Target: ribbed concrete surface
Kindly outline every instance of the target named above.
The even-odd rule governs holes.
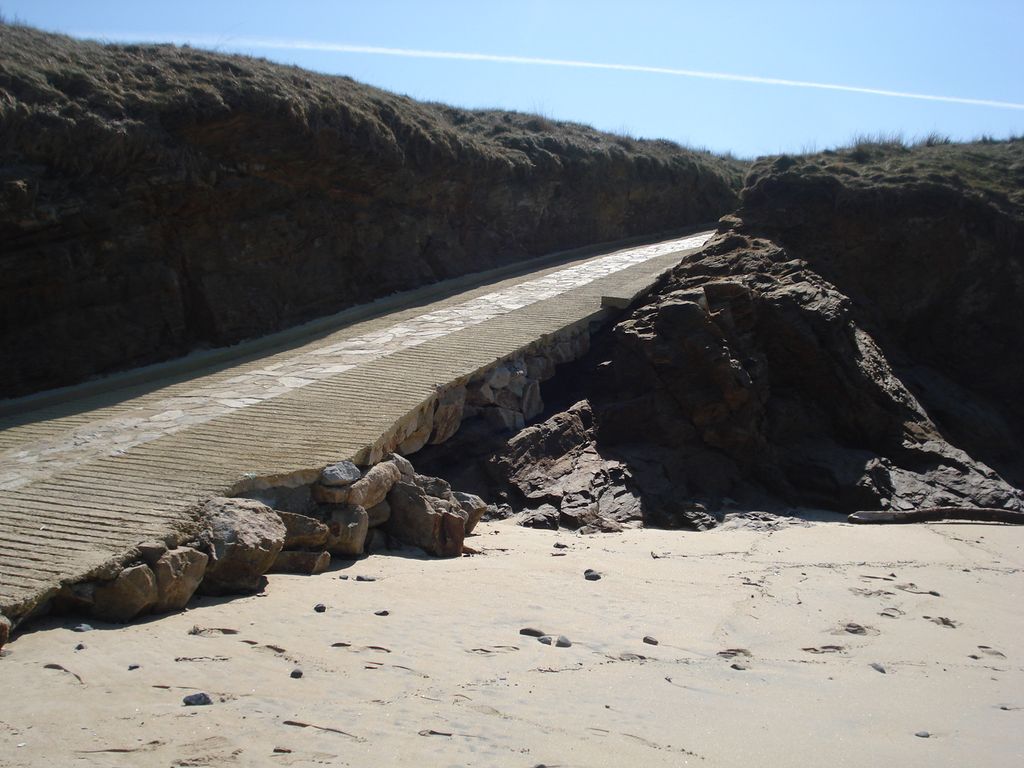
[[[170,381],[158,381],[23,413],[0,422],[0,612],[16,617],[62,585],[93,577],[145,539],[166,537],[188,526],[199,500],[226,492],[245,479],[283,477],[355,456],[433,394],[436,387],[471,375],[548,335],[595,320],[634,295],[708,238],[706,234],[605,254],[457,292],[421,305],[415,292],[404,297],[408,305],[300,343]]]

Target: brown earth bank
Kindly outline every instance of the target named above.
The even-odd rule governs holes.
[[[719,233],[703,251],[684,261],[610,331],[595,340],[575,376],[561,377],[562,393],[545,392],[544,401],[563,403],[547,420],[507,440],[485,444],[480,460],[466,461],[456,441],[416,460],[425,472],[446,474],[461,488],[506,501],[528,526],[606,529],[636,521],[663,526],[710,527],[725,508],[786,509],[803,506],[841,511],[962,507],[1024,510],[1021,392],[1024,388],[1024,141],[933,146],[865,145],[815,156],[771,158],[756,162],[745,182],[740,210],[721,221]]]
[[[0,24],[0,348],[4,350],[0,398],[81,381],[93,375],[175,357],[201,346],[228,344],[283,328],[403,289],[563,249],[663,231],[717,218],[735,207],[743,164],[660,141],[635,140],[537,116],[495,111],[471,111],[416,101],[354,82],[255,59],[167,45],[99,45],[18,26]]]

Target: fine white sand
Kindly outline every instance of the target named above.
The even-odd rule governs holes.
[[[272,575],[265,594],[233,599],[199,599],[189,611],[121,627],[92,622],[94,631],[72,632],[80,618],[42,619],[8,645],[0,664],[0,766],[661,766],[1024,766],[1024,529],[993,525],[947,524],[872,527],[830,522],[808,523],[753,515],[705,533],[640,530],[590,536],[520,529],[509,523],[482,524],[468,543],[483,553],[450,561],[421,558],[409,550],[342,564],[317,577]],[[518,632],[531,626],[572,640],[570,648],[550,647]],[[203,690],[213,698],[211,706],[185,707],[181,698]],[[582,578],[587,567],[604,574],[597,582]]]

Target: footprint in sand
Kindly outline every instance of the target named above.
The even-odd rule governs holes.
[[[1002,658],[1006,658],[1006,655],[1000,651],[984,645],[978,645],[978,649],[982,651],[983,654]]]
[[[224,635],[232,635],[239,634],[239,630],[228,628],[220,628],[216,627],[210,628],[206,628],[197,626],[193,626],[188,632],[189,635],[209,636]]]
[[[898,608],[891,606],[886,608],[879,612],[879,615],[888,618],[892,618],[894,619],[899,617],[905,615],[905,612]]]
[[[950,628],[956,628],[960,626],[960,622],[944,617],[939,617],[923,616],[923,618],[943,627]]]
[[[648,657],[641,654],[630,652],[623,652],[617,655],[607,655],[606,657],[613,661],[636,662],[643,662],[649,659]]]
[[[496,645],[496,646],[467,649],[467,652],[479,655],[491,655],[501,653],[508,653],[520,650],[518,646],[504,645]]]
[[[847,622],[831,632],[833,634],[841,635],[844,634],[851,634],[860,636],[875,635],[881,634],[876,628],[867,625],[863,625],[853,622]]]
[[[719,651],[716,655],[724,659],[733,659],[739,657],[751,658],[752,654],[748,649],[742,648],[732,648]]]
[[[884,589],[877,589],[873,590],[859,587],[853,587],[849,589],[854,594],[866,597],[887,596],[895,595],[895,593]]]
[[[347,642],[338,642],[332,643],[331,647],[336,648],[346,648],[358,653],[369,651],[381,653],[392,653],[391,649],[382,646],[372,645],[357,647]]]
[[[941,596],[939,592],[934,590],[921,590],[916,584],[912,583],[900,584],[895,585],[895,588],[912,594],[927,595],[938,597]]]
[[[840,645],[834,645],[830,644],[816,647],[808,647],[802,648],[803,651],[815,654],[836,653],[840,653],[845,651],[845,647]]]

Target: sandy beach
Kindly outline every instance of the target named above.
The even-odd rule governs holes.
[[[1007,526],[968,524],[872,527],[741,514],[711,533],[639,530],[591,536],[519,528],[508,522],[486,523],[467,542],[481,553],[452,560],[426,559],[410,549],[340,564],[318,577],[271,575],[264,594],[233,599],[198,598],[187,611],[122,627],[92,622],[92,631],[76,632],[73,616],[40,620],[9,644],[0,663],[0,766],[182,766],[220,765],[655,766],[825,765],[1016,766],[1024,759],[1024,670],[1022,666],[1024,531]],[[570,648],[544,644],[519,631],[528,627],[571,640]],[[185,707],[184,696],[206,692],[213,704]],[[587,581],[584,570],[595,569],[602,578]]]

